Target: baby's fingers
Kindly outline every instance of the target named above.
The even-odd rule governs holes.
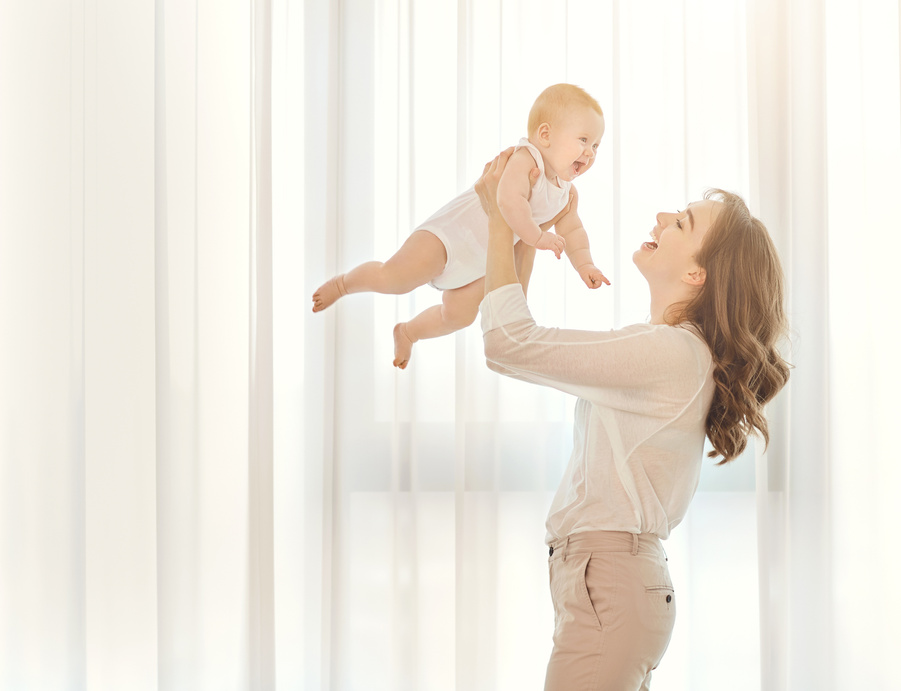
[[[594,289],[598,288],[603,284],[610,285],[610,281],[604,275],[604,274],[598,271],[598,272],[590,274],[586,283],[590,289]]]
[[[565,249],[566,242],[564,238],[556,234],[555,239],[556,241],[554,247],[554,251],[557,259],[560,259],[562,253]]]

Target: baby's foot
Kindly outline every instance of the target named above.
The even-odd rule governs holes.
[[[393,365],[401,369],[405,369],[411,356],[412,348],[414,343],[407,334],[405,323],[399,323],[394,327],[395,355]]]
[[[328,281],[318,288],[312,297],[314,313],[324,310],[331,305],[339,298],[347,294],[344,283],[344,274],[339,274]]]

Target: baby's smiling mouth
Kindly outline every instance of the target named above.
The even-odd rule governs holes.
[[[574,171],[576,175],[578,175],[585,164],[584,164],[579,161],[574,161],[573,166]]]

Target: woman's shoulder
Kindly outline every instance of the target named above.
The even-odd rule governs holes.
[[[633,344],[635,355],[639,357],[645,357],[657,364],[669,368],[675,368],[690,363],[706,370],[713,358],[708,345],[695,327],[689,324],[667,325],[644,323],[637,323],[614,330],[621,338],[634,339]]]
[[[698,329],[692,324],[684,323],[665,327],[673,342],[679,344],[680,348],[674,348],[678,357],[692,358],[699,369],[706,372],[710,370],[713,362],[713,357],[709,346]]]
[[[687,337],[700,341],[703,345],[704,341],[695,327],[689,324],[679,324],[675,325],[661,324],[655,324],[644,322],[630,324],[613,330],[624,335],[641,335],[649,338],[665,340],[669,339],[682,340]]]

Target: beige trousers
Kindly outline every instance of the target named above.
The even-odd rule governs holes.
[[[545,691],[644,691],[649,689],[651,673],[663,656],[671,636],[676,614],[675,597],[667,566],[665,554],[658,538],[649,534],[635,535],[623,532],[599,531],[575,534],[551,544],[549,563],[551,592],[555,613],[554,645],[547,671]]]

